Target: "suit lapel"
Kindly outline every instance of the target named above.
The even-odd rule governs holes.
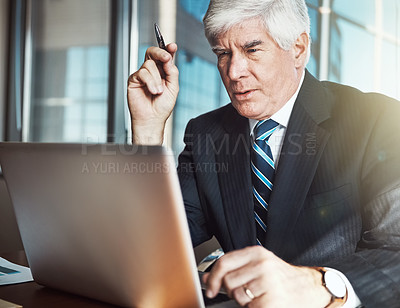
[[[285,137],[277,170],[274,182],[274,188],[270,197],[268,221],[268,229],[266,243],[266,247],[278,255],[283,256],[284,252],[286,239],[292,232],[299,214],[304,205],[304,202],[314,177],[317,167],[325,146],[331,134],[318,125],[330,117],[330,112],[332,99],[319,82],[306,72],[306,76],[293,109]]]
[[[253,216],[253,202],[251,189],[250,158],[250,137],[248,119],[244,118],[237,114],[236,110],[232,106],[225,115],[222,124],[226,132],[216,140],[216,149],[218,149],[215,155],[217,163],[225,163],[228,167],[228,172],[222,172],[218,174],[219,184],[223,202],[223,206],[227,223],[229,234],[231,234],[233,249],[239,249],[255,243],[255,228]]]

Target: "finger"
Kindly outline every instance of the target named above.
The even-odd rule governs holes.
[[[249,302],[246,306],[246,307],[251,308],[270,307],[280,307],[275,303],[270,301],[270,297],[268,297],[268,294],[264,293],[264,294],[260,296]]]
[[[249,304],[253,299],[254,301],[253,295],[250,290],[252,289],[247,288],[247,292],[251,292],[248,294],[246,294],[246,288],[245,286],[241,286],[232,291],[232,298],[241,306],[245,306]],[[249,295],[250,293],[250,297]]]
[[[259,246],[254,246],[243,249],[227,253],[216,262],[207,279],[207,288],[206,295],[210,297],[214,297],[218,292],[221,287],[223,282],[228,282],[228,280],[225,280],[225,276],[229,273],[237,270],[254,261],[259,259],[263,256],[265,256],[265,252],[269,252],[266,249]],[[237,281],[236,284],[231,286],[231,290],[238,286]],[[257,274],[258,272],[256,269],[255,271]],[[248,281],[251,277],[249,275]],[[244,280],[243,284],[247,282]]]
[[[257,262],[249,262],[243,266],[230,272],[226,274],[223,280],[223,284],[228,294],[232,297],[232,291],[243,286],[248,284],[251,280],[257,279],[263,274],[260,270]]]
[[[152,46],[147,49],[145,55],[145,61],[150,60],[158,61],[162,63],[165,63],[171,60],[172,59],[172,55],[166,50],[162,49],[158,47]]]
[[[232,291],[232,295],[231,297],[235,299],[239,304],[244,306],[255,299],[266,294],[265,286],[262,279],[257,278],[257,279],[252,280],[243,285],[239,286],[235,289]]]
[[[166,46],[167,50],[162,49],[158,47],[150,47],[146,50],[145,61],[151,60],[155,61],[159,68],[160,74],[169,86],[173,85],[177,85],[179,82],[179,73],[178,69],[175,65],[173,59],[177,51],[177,46],[174,42]],[[176,91],[179,89],[175,89]]]
[[[177,68],[174,63],[174,60],[178,47],[175,43],[171,43],[166,46],[167,50],[171,56],[170,60],[169,60],[163,64],[163,71],[165,72],[165,76],[167,83],[171,83],[175,84],[178,82],[179,72]]]
[[[226,254],[223,256],[216,262],[208,276],[205,277],[206,281],[207,290],[206,291],[206,295],[212,298],[218,293],[222,286],[224,281],[225,276],[229,273],[239,268],[245,264],[241,258],[237,258],[237,251],[230,253]]]
[[[206,284],[207,284],[207,281],[210,274],[208,273],[204,273],[202,277],[203,283]]]
[[[213,299],[220,289],[222,285],[222,280],[226,273],[228,272],[229,268],[225,268],[225,264],[228,262],[224,262],[224,257],[228,255],[227,254],[223,256],[214,264],[214,265],[210,272],[203,276],[203,280],[206,285],[206,296]]]
[[[142,66],[142,68],[148,71],[151,76],[152,80],[150,79],[148,84],[159,92],[156,94],[161,94],[163,91],[162,79],[161,72],[157,64],[152,60],[147,60]]]
[[[265,282],[264,280],[260,278],[256,278],[256,279],[249,281],[245,286],[249,291],[250,289],[251,294],[253,294],[255,298],[259,297],[267,293],[269,291],[265,289]],[[248,294],[245,295],[248,296]]]
[[[167,45],[166,48],[169,53],[170,53],[173,58],[174,58],[174,57],[176,53],[178,48],[177,44],[173,43],[171,43]]]
[[[129,84],[128,85],[129,88],[134,88],[145,87],[152,95],[156,95],[160,93],[160,89],[158,88],[157,83],[154,79],[153,75],[145,68],[140,68],[135,74],[131,75]]]

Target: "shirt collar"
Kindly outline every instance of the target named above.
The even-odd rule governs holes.
[[[293,95],[284,106],[271,116],[271,119],[278,123],[281,127],[287,128],[288,123],[296,100],[299,92],[304,80],[305,72],[304,70],[300,81],[300,82],[296,91]],[[249,119],[250,133],[251,135],[253,131],[253,130],[255,126],[258,122],[258,120],[253,119]]]

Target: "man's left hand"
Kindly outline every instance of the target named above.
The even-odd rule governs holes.
[[[294,266],[287,263],[266,249],[260,246],[254,246],[230,252],[221,257],[212,268],[211,272],[204,275],[203,280],[207,286],[206,295],[211,298],[216,296],[221,288],[224,287],[230,297],[235,299],[241,306],[256,307],[315,307],[319,308],[327,306],[330,302],[331,296],[322,284],[322,277],[320,272],[310,267]]]

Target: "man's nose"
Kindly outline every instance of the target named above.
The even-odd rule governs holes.
[[[229,64],[228,71],[228,77],[232,80],[238,80],[248,75],[248,64],[247,60],[243,55],[239,54],[233,54],[231,57]]]

